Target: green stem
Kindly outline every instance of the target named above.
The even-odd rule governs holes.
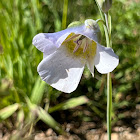
[[[107,126],[108,140],[111,140],[111,119],[112,105],[112,85],[110,73],[108,73],[107,76]]]
[[[109,72],[107,75],[107,126],[108,140],[111,140],[111,119],[112,105],[112,85],[111,76]],[[111,28],[108,28],[112,26],[108,24],[112,22],[110,21],[109,23],[108,21],[108,17],[109,13],[105,13],[105,20],[106,24],[107,36],[106,37],[107,47],[111,47]]]
[[[111,76],[109,72],[107,75],[107,128],[108,140],[111,140],[111,120],[112,104],[112,85]],[[95,0],[96,3],[98,7],[100,14],[101,18],[106,24],[107,25],[103,25],[105,33],[107,47],[112,47],[111,34],[111,17],[108,12],[103,14],[101,9],[97,1],[98,0]]]
[[[66,28],[67,16],[68,4],[68,0],[64,0],[63,11],[62,24],[62,29],[65,29]]]

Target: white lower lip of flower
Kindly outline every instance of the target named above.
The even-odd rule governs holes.
[[[68,93],[70,93],[76,89],[81,78],[84,69],[85,63],[86,65],[86,60],[81,58],[80,60],[79,57],[75,57],[69,53],[66,52],[68,52],[66,47],[65,46],[61,46],[59,49],[52,54],[43,59],[39,65],[38,68],[39,75],[41,76],[42,80],[46,82],[52,86],[53,87],[61,91]]]

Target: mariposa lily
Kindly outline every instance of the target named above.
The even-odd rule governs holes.
[[[119,62],[118,56],[114,53],[114,51],[110,48],[105,47],[99,44],[99,38],[100,30],[98,25],[97,22],[91,19],[87,19],[83,24],[75,26],[76,27],[70,27],[64,30],[54,33],[41,33],[36,35],[33,39],[33,45],[37,47],[36,48],[42,52],[43,52],[43,59],[38,66],[37,70],[41,78],[47,83],[56,89],[66,93],[70,93],[74,91],[77,87],[81,78],[85,66],[86,64],[88,68],[93,76],[94,76],[94,66],[95,66],[98,72],[102,74],[105,74],[110,72],[114,70],[117,66]]]

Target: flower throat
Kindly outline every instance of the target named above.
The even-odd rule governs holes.
[[[88,38],[82,35],[78,34],[71,33],[65,40],[63,43],[65,47],[66,46],[67,47],[69,52],[74,54],[76,56],[80,56],[86,58],[92,56],[94,56],[96,53],[96,43]]]

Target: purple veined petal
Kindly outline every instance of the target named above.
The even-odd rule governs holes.
[[[67,37],[69,34],[75,31],[76,32],[81,30],[81,32],[83,31],[83,27],[81,26],[77,26],[79,27],[69,28],[68,28],[64,30],[54,33],[40,33],[36,35],[33,39],[32,43],[35,47],[36,45],[36,48],[42,52],[46,52],[44,53],[48,55],[52,53],[56,50],[56,49],[60,47],[63,42]]]
[[[117,66],[119,64],[119,60],[118,56],[114,53],[113,49],[104,47],[97,43],[97,48],[95,57],[95,61],[94,61],[96,69],[98,69],[96,70],[102,74],[105,74],[110,72],[114,70]]]
[[[41,43],[41,41],[46,42],[50,41],[48,44],[51,42],[55,45],[55,46],[60,47],[62,43],[71,32],[72,34],[72,32],[76,34],[80,33],[84,31],[84,25],[82,25],[80,26],[68,28],[64,30],[58,32],[52,33],[40,33],[38,34],[34,37],[32,42],[33,44],[33,45],[37,46],[35,45],[39,45],[39,43]],[[44,47],[41,47],[43,45],[40,45],[39,49],[40,50],[42,51],[42,49],[40,49]]]
[[[98,42],[98,35],[99,29],[95,30],[92,30],[94,29],[88,27],[84,24],[82,24],[82,25],[74,27],[71,27],[61,31],[54,33],[41,33],[36,35],[33,39],[32,44],[37,47],[36,48],[42,52],[44,52],[48,55],[52,53],[58,48],[60,47],[63,42],[67,37],[70,33],[80,34],[85,36],[90,39],[96,41],[94,42]]]
[[[85,20],[84,24],[83,24],[79,26],[67,28],[72,32],[70,33],[80,34],[87,37],[88,38],[96,42],[101,41],[99,40],[100,38],[100,29],[96,21],[95,21],[91,19],[86,19],[88,20]]]
[[[98,42],[98,32],[97,32],[94,30],[86,27],[86,26],[82,27],[84,28],[82,32],[80,31],[74,32],[75,34],[79,34],[83,35],[92,40],[96,42]]]
[[[98,38],[100,33],[100,29],[98,28],[95,30],[86,26],[84,23],[83,25],[75,27],[71,27],[65,30],[69,30],[70,31],[69,34],[71,33],[80,34],[87,37],[88,38],[96,42],[98,42]]]
[[[64,46],[62,46],[56,50],[54,53],[44,58],[38,66],[37,70],[42,79],[43,80],[50,85],[58,90],[59,90],[66,93],[70,93],[74,91],[77,87],[81,78],[84,68],[86,62],[84,61],[87,61],[81,58],[80,60],[79,57],[75,57],[72,53],[68,53],[67,48]]]

